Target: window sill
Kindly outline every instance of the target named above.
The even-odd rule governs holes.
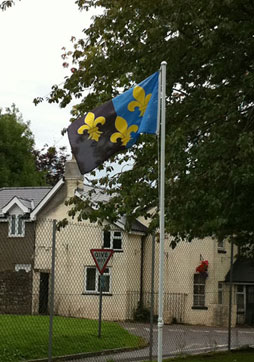
[[[116,253],[122,253],[123,251],[123,249],[118,249],[108,248],[104,248],[102,249],[109,250],[113,250],[115,254]]]
[[[14,235],[8,235],[9,238],[24,238],[25,236],[25,234],[16,235],[12,234]]]
[[[98,296],[101,294],[98,292],[83,292],[82,295],[89,295]],[[113,294],[111,293],[102,293],[103,296],[113,296]]]
[[[225,254],[227,253],[227,251],[223,249],[218,249],[218,251],[217,249],[218,253]]]
[[[192,309],[201,310],[208,310],[208,307],[204,306],[192,306]]]

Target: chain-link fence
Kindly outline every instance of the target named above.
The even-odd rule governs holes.
[[[65,228],[57,230],[55,221],[38,219],[36,222],[24,221],[22,225],[0,222],[1,249],[0,254],[0,361],[11,361],[43,359],[51,361],[54,356],[70,356],[66,359],[70,361],[78,357],[85,361],[127,361],[156,359],[157,351],[158,282],[159,270],[159,238],[145,235],[141,232],[134,230],[128,233],[118,227],[105,228],[87,223],[68,224]],[[230,245],[212,239],[196,240],[190,243],[180,242],[175,249],[170,249],[170,236],[165,240],[164,265],[164,299],[163,356],[231,348],[254,344],[254,285],[239,283],[230,284]],[[101,278],[90,249],[113,249],[114,253],[109,260]],[[20,228],[15,236],[14,227]],[[230,305],[230,288],[233,302]]]

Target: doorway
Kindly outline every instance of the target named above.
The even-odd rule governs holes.
[[[246,324],[250,325],[254,325],[254,285],[247,285],[246,288]]]
[[[39,314],[48,314],[48,306],[49,282],[49,273],[41,272],[40,275],[39,295]]]

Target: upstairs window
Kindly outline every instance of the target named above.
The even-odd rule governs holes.
[[[116,251],[118,250],[122,250],[122,232],[120,231],[112,231],[104,230],[103,237],[103,248],[105,248],[112,249]]]
[[[222,238],[221,240],[218,240],[217,245],[217,247],[218,253],[226,253],[225,248],[225,242]]]
[[[24,220],[23,220],[21,215],[11,215],[9,221],[9,234],[7,234],[11,237],[23,237],[25,232],[25,229]]]

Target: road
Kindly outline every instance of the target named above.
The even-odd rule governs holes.
[[[206,327],[202,326],[170,325],[165,325],[163,329],[163,357],[175,356],[181,353],[188,354],[219,350],[226,350],[228,346],[228,334],[227,329],[223,328]],[[80,362],[109,362],[107,361],[121,362],[142,361],[149,360],[149,347],[139,350],[109,355],[99,356],[95,356],[91,358],[83,358],[78,361]],[[254,328],[233,328],[231,334],[231,348],[237,348],[246,345],[254,345]],[[144,338],[148,341],[150,332],[148,324],[121,323],[121,325],[131,333],[138,335]],[[153,359],[156,359],[157,353],[157,326],[154,326],[153,333],[153,346],[152,351]],[[70,360],[67,362],[74,362],[74,360]]]

